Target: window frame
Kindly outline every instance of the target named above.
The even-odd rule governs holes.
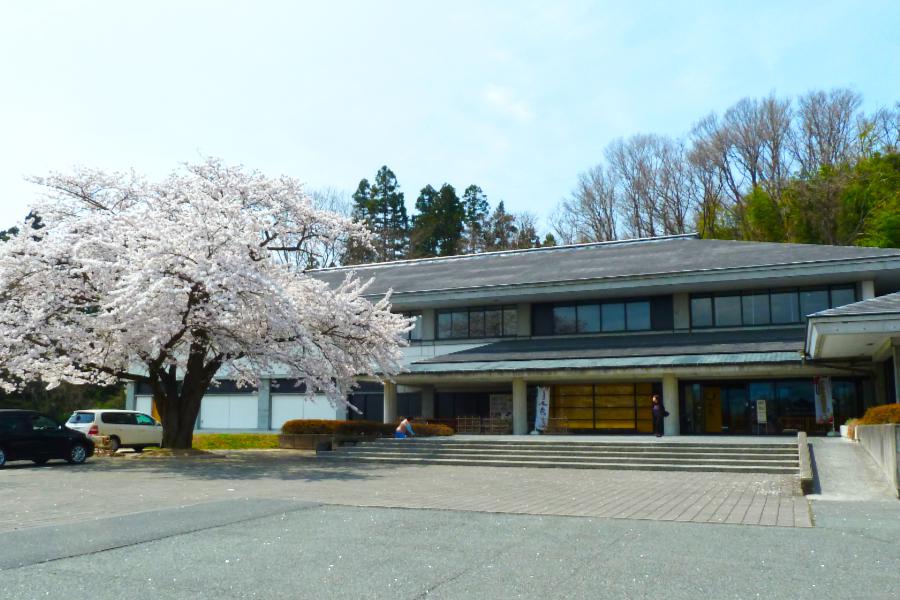
[[[515,311],[517,316],[518,309],[516,305],[479,305],[441,309],[435,310],[434,329],[434,341],[477,339],[487,339],[517,337],[518,333],[507,333],[508,323],[505,315],[507,311]],[[453,335],[455,318],[451,315],[465,313],[466,317],[466,336]],[[496,311],[499,315],[499,335],[488,335],[488,320],[487,313]],[[484,334],[479,336],[472,336],[472,313],[478,313],[482,315],[481,321]],[[440,321],[442,315],[450,315],[449,336],[441,336]],[[509,318],[510,322],[514,319]]]
[[[837,290],[852,290],[855,303],[859,298],[856,284],[829,284],[824,285],[804,287],[772,288],[749,290],[742,290],[738,292],[709,292],[690,294],[688,302],[689,324],[691,330],[703,330],[733,328],[748,328],[771,327],[802,325],[806,324],[806,317],[801,309],[801,294],[805,292],[827,291],[829,309],[835,307],[833,292]],[[715,298],[739,296],[741,308],[740,313],[741,321],[740,325],[717,325]],[[743,307],[745,296],[767,296],[769,323],[751,324],[746,323]],[[793,294],[796,302],[798,321],[774,322],[772,300],[773,294]],[[694,299],[710,299],[711,325],[697,325],[694,318],[693,303]]]

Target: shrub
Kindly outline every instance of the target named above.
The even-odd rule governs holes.
[[[298,419],[285,422],[282,428],[282,434],[319,434],[349,436],[392,436],[397,425],[370,421],[313,420]],[[422,423],[413,420],[412,425],[416,435],[421,437],[448,436],[454,435],[454,430],[447,425]]]
[[[420,423],[413,421],[413,428],[417,437],[453,436],[455,432],[451,427],[443,424],[436,424]]]
[[[396,426],[372,421],[312,420],[297,419],[285,422],[282,428],[282,434],[322,434],[355,436],[388,435],[392,434]]]
[[[873,407],[867,410],[863,417],[858,424],[861,425],[887,424],[900,424],[900,404],[896,403]]]

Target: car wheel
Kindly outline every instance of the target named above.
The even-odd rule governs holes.
[[[43,465],[47,463],[49,459],[47,458],[41,458],[37,459],[33,459],[33,462],[38,465]]]
[[[87,450],[84,445],[80,444],[74,444],[71,448],[68,456],[66,460],[71,464],[80,464],[84,463],[87,458]]]
[[[116,436],[110,436],[109,441],[109,450],[114,453],[118,451],[121,447],[121,443],[120,439]]]
[[[5,452],[3,448],[0,448],[0,468],[4,467],[6,463],[6,456]]]

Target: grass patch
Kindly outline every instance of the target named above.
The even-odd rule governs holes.
[[[244,449],[271,449],[279,447],[277,434],[198,434],[193,436],[193,448],[201,450],[221,450]]]

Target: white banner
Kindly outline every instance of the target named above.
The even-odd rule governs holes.
[[[538,387],[536,397],[535,424],[535,431],[543,431],[547,429],[549,416],[550,402],[550,391],[549,387]]]
[[[823,377],[817,377],[813,379],[814,387],[814,398],[817,423],[826,423],[831,421],[833,417],[833,402],[831,380],[827,375]]]

